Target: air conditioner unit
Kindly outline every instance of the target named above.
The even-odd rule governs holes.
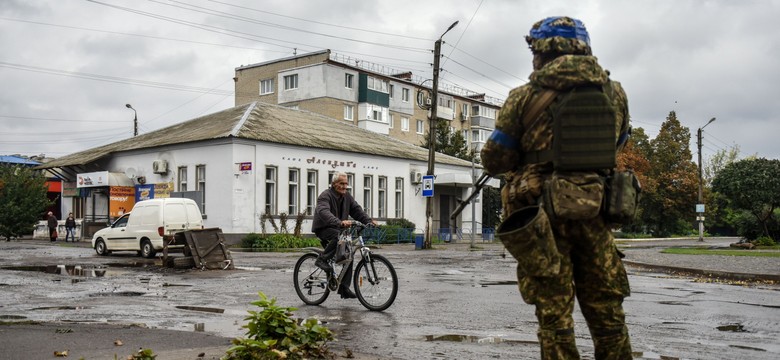
[[[153,163],[153,173],[160,174],[166,174],[168,171],[168,164],[166,160],[155,160]]]
[[[465,113],[461,113],[460,116],[461,121],[463,121],[467,120],[468,115]]]
[[[414,184],[420,184],[422,181],[422,173],[418,171],[412,171],[410,175],[411,178],[411,182]]]

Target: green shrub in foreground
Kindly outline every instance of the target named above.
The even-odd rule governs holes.
[[[305,359],[309,358],[324,359],[332,359],[336,357],[328,350],[327,343],[335,338],[328,328],[319,325],[317,320],[312,318],[304,320],[299,323],[296,319],[291,317],[292,313],[297,308],[276,306],[276,298],[269,300],[264,293],[258,292],[260,300],[250,303],[264,309],[260,311],[247,311],[250,315],[245,318],[249,322],[242,327],[247,329],[246,338],[237,338],[232,341],[233,345],[221,360]]]

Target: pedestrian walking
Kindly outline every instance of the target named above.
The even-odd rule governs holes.
[[[49,237],[51,242],[56,242],[58,236],[57,231],[58,224],[58,220],[53,214],[50,210],[47,215],[47,224],[49,231]]]

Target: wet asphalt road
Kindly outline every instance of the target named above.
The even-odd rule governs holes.
[[[208,347],[206,359],[227,349],[226,339],[243,335],[243,319],[259,291],[277,299],[277,305],[297,307],[296,317],[317,317],[338,335],[331,347],[340,355],[346,347],[357,354],[359,359],[538,359],[534,307],[523,303],[516,287],[514,259],[504,257],[500,245],[478,243],[479,249],[471,252],[464,245],[441,245],[430,251],[413,251],[413,245],[385,246],[376,250],[394,264],[400,280],[399,295],[392,307],[381,313],[367,311],[355,300],[341,300],[334,294],[321,306],[307,306],[299,300],[292,285],[292,269],[300,253],[232,253],[237,271],[168,270],[128,253],[99,258],[91,248],[61,244],[56,246],[38,241],[0,242],[0,318],[5,321],[27,321],[56,322],[58,329],[73,324],[135,324],[153,329],[178,330],[179,338],[196,339],[195,344],[172,345],[177,336],[149,341],[162,360],[180,358],[175,349]],[[628,266],[632,295],[624,303],[636,359],[775,359],[780,358],[780,285],[718,282],[645,271]],[[0,339],[0,359],[52,358],[52,352],[66,346],[46,338],[27,348]],[[107,266],[104,277],[60,275],[42,271],[45,265]],[[583,359],[592,359],[593,348],[581,313],[575,311],[577,342]],[[116,348],[97,350],[80,349],[87,359],[103,358]],[[194,332],[200,323],[206,332]]]

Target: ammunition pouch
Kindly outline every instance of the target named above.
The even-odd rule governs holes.
[[[635,218],[639,204],[641,192],[641,186],[634,172],[630,171],[617,171],[607,178],[606,185],[605,216],[606,220],[610,223],[623,225],[631,223]]]
[[[604,180],[597,172],[560,172],[556,171],[545,181],[542,201],[549,216],[556,219],[569,220],[583,220],[592,219],[598,216],[601,210],[604,193]]]
[[[545,277],[555,276],[559,273],[561,260],[558,252],[550,222],[545,212],[541,206],[535,205],[522,208],[512,213],[498,228],[496,234],[510,254],[517,260],[519,265],[528,276]]]

